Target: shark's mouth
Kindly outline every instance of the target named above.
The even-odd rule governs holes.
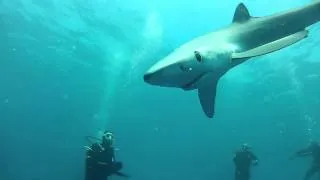
[[[194,85],[194,84],[202,78],[205,74],[206,73],[203,73],[197,76],[189,82],[181,86],[182,89],[185,90],[192,90],[196,88]]]

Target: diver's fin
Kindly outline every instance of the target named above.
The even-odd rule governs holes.
[[[198,95],[202,109],[206,115],[207,117],[212,118],[214,114],[215,110],[215,104],[216,90],[219,78],[220,77],[216,77],[213,73],[207,73],[200,79],[197,86],[198,88]]]
[[[251,16],[247,8],[243,3],[239,3],[236,8],[233,18],[233,23],[241,23],[246,21],[250,19],[251,17]]]
[[[247,58],[264,55],[281,49],[289,46],[307,37],[308,33],[308,31],[307,30],[303,30],[291,35],[285,37],[275,41],[263,45],[249,50],[244,52],[237,53],[233,53],[232,55],[232,59]]]

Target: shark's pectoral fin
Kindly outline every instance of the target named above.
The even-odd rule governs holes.
[[[205,75],[199,80],[197,87],[198,85],[198,96],[203,110],[207,117],[212,118],[214,114],[215,110],[215,104],[216,90],[219,78],[217,77],[212,73],[209,73]]]
[[[249,50],[244,52],[237,53],[233,53],[232,55],[232,59],[247,58],[264,55],[281,49],[289,46],[307,37],[308,33],[307,29],[296,33],[277,40]]]

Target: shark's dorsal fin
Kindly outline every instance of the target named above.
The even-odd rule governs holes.
[[[236,23],[241,23],[246,21],[250,19],[251,17],[251,16],[247,8],[243,3],[239,3],[235,11],[233,19],[233,21],[231,22]]]

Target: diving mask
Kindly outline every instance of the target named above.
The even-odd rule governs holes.
[[[105,132],[103,136],[104,136],[104,138],[108,141],[113,141],[114,140],[114,136],[112,132]]]

